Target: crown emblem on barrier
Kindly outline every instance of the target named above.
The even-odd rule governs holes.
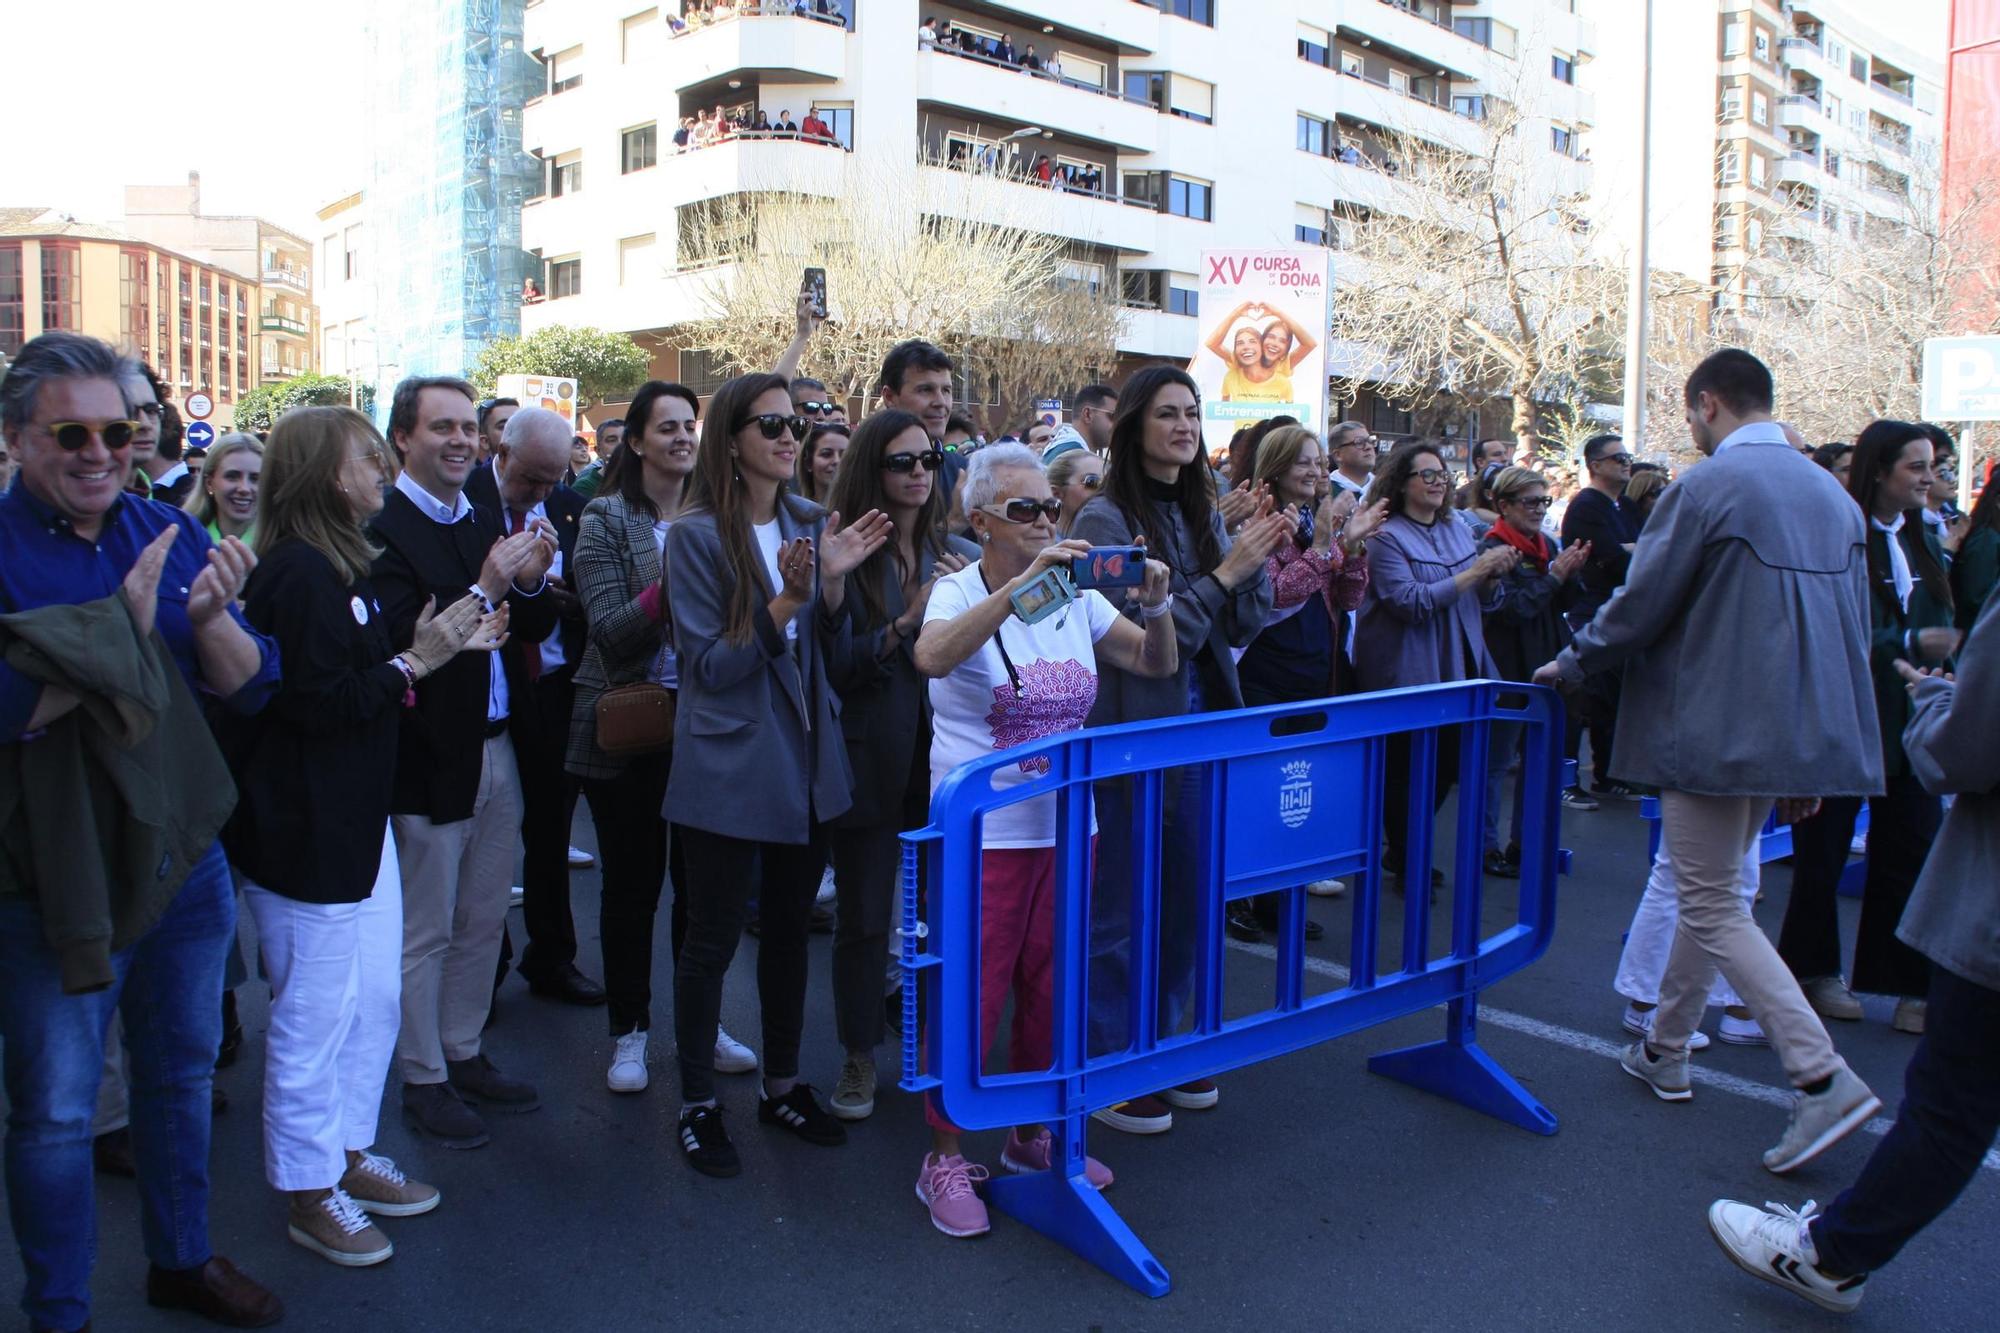
[[[1288,780],[1295,781],[1308,779],[1313,761],[1302,759],[1285,762],[1282,766],[1282,770]]]

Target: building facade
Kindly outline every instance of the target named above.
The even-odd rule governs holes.
[[[323,374],[347,377],[364,385],[376,383],[378,355],[375,337],[375,275],[369,263],[369,212],[365,191],[356,191],[326,204],[316,212],[320,235],[314,267],[314,300],[319,312],[318,363]]]
[[[708,201],[751,192],[794,191],[851,199],[850,179],[880,179],[856,164],[889,161],[923,173],[999,166],[977,205],[996,224],[1025,216],[1070,242],[1089,281],[1110,284],[1124,303],[1122,354],[1187,359],[1196,349],[1201,250],[1313,243],[1333,249],[1336,285],[1345,238],[1393,199],[1392,135],[1477,151],[1493,97],[1516,104],[1541,149],[1550,190],[1580,196],[1591,174],[1581,137],[1595,119],[1593,95],[1577,84],[1596,40],[1573,0],[1266,0],[1064,0],[856,1],[819,16],[752,0],[720,20],[638,0],[544,0],[526,9],[525,45],[544,67],[544,83],[525,108],[523,144],[542,166],[540,188],[523,209],[522,241],[539,261],[541,299],[523,308],[523,328],[581,324],[665,337],[701,313],[700,256],[678,253],[683,218]],[[779,124],[813,115],[827,130],[815,138],[754,135],[683,149],[672,138],[683,122],[718,108]],[[708,392],[722,372],[696,349],[691,357],[663,351],[655,368]],[[1074,176],[1059,194],[1006,168],[1042,156]],[[950,42],[919,42],[924,19],[949,25]],[[1401,434],[1410,422],[1384,406],[1376,429]],[[1003,37],[1017,56],[1011,63],[990,53]]]

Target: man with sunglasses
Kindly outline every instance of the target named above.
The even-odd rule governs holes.
[[[125,633],[148,620],[172,667],[147,734],[175,738],[145,781],[157,806],[142,813],[119,797],[108,759],[77,758],[75,802],[18,787],[0,796],[0,1026],[9,1109],[6,1174],[15,1237],[28,1271],[24,1307],[34,1329],[86,1327],[95,1236],[91,1126],[112,1010],[120,1012],[132,1061],[131,1119],[152,1305],[189,1309],[231,1326],[263,1326],[283,1317],[280,1301],[208,1247],[211,1076],[222,1038],[221,993],[237,913],[229,868],[215,837],[235,801],[198,704],[253,715],[273,696],[280,670],[274,643],[248,628],[234,605],[256,560],[237,539],[216,547],[188,513],[125,492],[138,428],[126,387],[137,368],[101,341],[62,331],[30,340],[0,381],[0,424],[21,471],[0,505],[0,615],[108,603],[134,580],[158,589],[126,592],[131,621],[115,620],[73,648],[82,670],[110,672]],[[53,650],[34,675],[13,655],[0,665],[0,773],[24,776],[67,754],[106,756],[101,705],[80,708],[82,695],[110,689],[109,682],[66,688],[50,680]],[[142,850],[150,873],[125,869]]]
[[[1629,511],[1621,503],[1622,492],[1631,475],[1633,458],[1617,434],[1599,434],[1585,441],[1582,455],[1589,483],[1571,498],[1560,524],[1560,541],[1566,549],[1588,541],[1591,553],[1579,577],[1582,595],[1568,614],[1572,629],[1587,623],[1624,583],[1639,535]],[[1567,739],[1567,758],[1578,758],[1583,733],[1587,728],[1593,753],[1594,793],[1585,791],[1580,784],[1563,792],[1564,805],[1579,809],[1596,809],[1599,797],[1638,800],[1642,791],[1610,777],[1621,676],[1617,670],[1596,673],[1582,689],[1582,707],[1572,710]]]
[[[806,419],[812,425],[834,422],[844,423],[848,420],[844,404],[835,398],[821,381],[808,377],[795,377],[790,382],[789,390],[792,398],[795,412]]]

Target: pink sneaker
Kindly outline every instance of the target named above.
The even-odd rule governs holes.
[[[916,1186],[916,1194],[928,1207],[933,1225],[944,1234],[956,1237],[971,1237],[987,1233],[990,1229],[987,1209],[974,1187],[991,1176],[986,1167],[968,1163],[961,1155],[942,1157],[926,1153]]]
[[[1019,1174],[1051,1170],[1053,1146],[1052,1132],[1043,1126],[1033,1140],[1024,1143],[1019,1137],[1018,1128],[1011,1130],[1000,1160],[1008,1172]],[[1094,1157],[1085,1156],[1085,1176],[1091,1187],[1101,1191],[1114,1181],[1113,1173]]]

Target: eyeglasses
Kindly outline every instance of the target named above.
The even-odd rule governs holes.
[[[1426,485],[1434,484],[1441,481],[1448,482],[1452,479],[1453,474],[1449,469],[1435,468],[1424,468],[1416,471],[1413,475]]]
[[[1038,501],[1025,498],[1014,498],[997,507],[998,515],[1010,523],[1021,524],[1032,524],[1040,517],[1045,517],[1052,522],[1058,520],[1061,514],[1061,502],[1054,498]],[[996,512],[996,506],[988,505],[979,507],[990,514]]]
[[[1379,449],[1380,442],[1378,437],[1371,435],[1366,437],[1347,438],[1337,443],[1333,446],[1335,450],[1353,447],[1368,447],[1372,449]]]
[[[160,417],[163,410],[162,405],[157,402],[136,405],[134,410],[140,415],[156,419]]]
[[[803,416],[769,413],[751,417],[738,425],[737,431],[754,424],[766,440],[775,441],[788,430],[795,439],[802,439],[810,425]]]
[[[900,474],[912,474],[920,467],[927,472],[935,472],[942,466],[943,453],[934,447],[923,452],[890,454],[883,457],[880,464],[883,470]]]
[[[1500,497],[1502,502],[1517,504],[1527,509],[1544,510],[1548,509],[1553,503],[1552,497],[1546,495],[1535,498],[1520,498],[1512,495]]]
[[[109,450],[118,450],[130,445],[139,424],[131,420],[113,420],[93,424],[75,421],[58,421],[49,423],[44,427],[62,449],[68,452],[77,452],[84,448],[93,437],[100,438]]]
[[[841,410],[839,405],[832,402],[810,401],[801,401],[794,405],[799,412],[823,415],[830,415]]]
[[[1600,463],[1611,463],[1615,465],[1628,466],[1634,461],[1633,455],[1625,452],[1615,454],[1601,455],[1594,461]]]

